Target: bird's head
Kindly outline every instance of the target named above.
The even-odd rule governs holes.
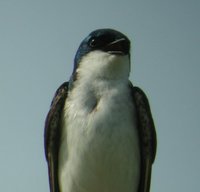
[[[90,33],[82,42],[79,47],[75,57],[74,64],[74,68],[73,75],[78,77],[88,77],[106,79],[113,79],[128,78],[130,70],[130,42],[128,38],[123,34],[115,30],[111,29],[99,29]]]

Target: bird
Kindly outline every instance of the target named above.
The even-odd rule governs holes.
[[[154,123],[148,99],[142,89],[132,84],[129,78],[131,67],[130,55],[131,49],[131,43],[127,36],[117,30],[108,28],[102,28],[93,31],[81,42],[74,59],[74,67],[71,77],[58,88],[51,103],[50,109],[45,120],[44,137],[45,156],[47,161],[48,169],[50,192],[149,192],[150,188],[152,168],[156,155],[157,141]]]

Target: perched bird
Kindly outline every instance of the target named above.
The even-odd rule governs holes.
[[[156,134],[148,100],[144,93],[140,88],[133,86],[129,80],[130,66],[130,41],[124,34],[112,29],[98,29],[89,34],[82,42],[79,47],[74,60],[74,69],[69,81],[62,84],[58,89],[52,101],[50,110],[47,116],[45,124],[45,153],[48,165],[50,192],[150,192],[151,171],[156,152]]]

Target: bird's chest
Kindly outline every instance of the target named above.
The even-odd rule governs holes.
[[[82,192],[86,191],[88,192],[105,191],[103,192],[121,191],[125,192],[134,191],[134,187],[132,183],[134,179],[138,180],[139,166],[140,158],[139,154],[138,135],[136,127],[136,120],[134,117],[134,106],[127,94],[114,90],[110,90],[99,97],[95,97],[91,94],[86,97],[79,100],[66,102],[65,107],[65,115],[63,119],[63,130],[60,154],[65,155],[59,158],[60,168],[60,177],[64,180],[66,184],[65,188],[72,191]]]
[[[66,102],[64,112],[65,116],[63,120],[63,126],[65,134],[63,135],[67,137],[68,145],[75,145],[82,146],[82,151],[85,146],[87,151],[88,149],[88,144],[91,145],[89,149],[97,147],[99,154],[104,148],[109,147],[106,145],[117,145],[123,139],[128,139],[132,135],[133,130],[136,130],[136,123],[134,107],[133,103],[129,95],[121,91],[115,89],[113,90],[105,91],[100,95],[96,95],[93,93],[88,93],[87,95],[83,95],[73,99]],[[70,146],[69,153],[72,148]]]

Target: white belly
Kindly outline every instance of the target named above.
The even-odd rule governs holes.
[[[59,153],[59,180],[61,192],[136,192],[138,188],[140,173],[140,157],[138,135],[136,127],[136,121],[134,113],[135,112],[134,107],[129,97],[125,96],[126,94],[114,91],[101,97],[96,108],[91,111],[92,101],[88,108],[83,106],[81,102],[67,101],[65,105],[65,115],[63,119],[63,128],[61,141],[61,145]],[[73,106],[72,103],[76,103]]]

